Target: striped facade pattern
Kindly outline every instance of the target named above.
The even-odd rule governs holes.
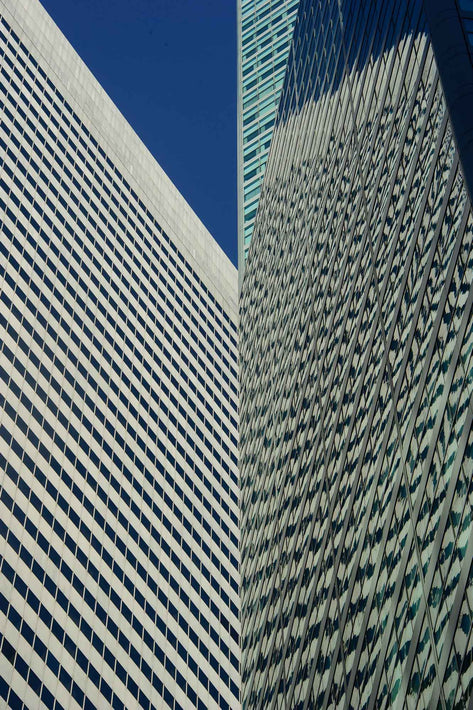
[[[106,96],[36,0],[0,0],[0,328],[0,704],[16,708],[180,708],[239,707],[239,534],[237,456],[237,272]]]
[[[473,217],[423,11],[420,1],[301,0],[280,106],[241,295],[240,310],[242,535],[242,695],[244,708],[470,708],[473,685]]]
[[[238,24],[239,36],[239,161],[239,244],[238,248],[239,268],[243,273],[253,230],[259,197],[270,146],[273,129],[285,74],[299,0],[238,0],[239,16]]]

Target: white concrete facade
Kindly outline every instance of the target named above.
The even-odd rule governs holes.
[[[239,707],[239,620],[237,422],[237,272],[233,266],[36,0],[0,0],[0,231],[2,255],[0,269],[0,541],[2,555],[0,585],[0,701],[18,707]]]

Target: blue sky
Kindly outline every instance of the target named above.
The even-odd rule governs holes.
[[[43,5],[188,202],[234,263],[237,259],[236,172],[236,0],[41,0]]]

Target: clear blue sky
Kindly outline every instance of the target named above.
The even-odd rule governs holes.
[[[234,263],[237,259],[236,174],[236,0],[41,0],[43,5],[188,202]]]

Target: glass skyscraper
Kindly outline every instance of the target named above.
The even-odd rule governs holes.
[[[405,1],[301,0],[251,247],[242,286],[240,311],[242,543],[242,690],[243,708],[446,708],[472,708],[473,687],[473,217],[471,205],[473,111],[471,105],[473,78],[468,32],[473,6],[468,0]]]
[[[238,0],[239,64],[239,100],[238,105],[239,155],[238,178],[239,182],[238,199],[238,260],[240,272],[242,276],[249,247],[276,114],[284,78],[297,8],[300,0]]]
[[[0,706],[16,708],[235,708],[239,706],[239,532],[237,454],[237,272],[36,0],[0,0],[0,328]]]

